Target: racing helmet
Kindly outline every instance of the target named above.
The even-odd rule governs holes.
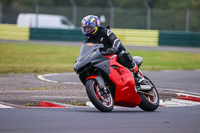
[[[84,17],[81,22],[81,25],[82,33],[88,37],[90,37],[94,34],[96,33],[100,26],[100,22],[97,16],[91,15],[87,15],[89,16]]]

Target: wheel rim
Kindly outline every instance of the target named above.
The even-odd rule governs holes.
[[[154,104],[156,104],[158,101],[158,94],[154,85],[151,81],[152,80],[149,80],[149,79],[145,77],[145,79],[149,81],[151,87],[152,88],[151,91],[143,92],[144,97],[150,102]]]
[[[102,90],[100,90],[96,82],[94,81],[92,86],[94,91],[97,98],[104,106],[108,107],[112,106],[113,101],[112,96],[110,92],[107,94],[103,94]]]
[[[145,98],[150,102],[155,104],[155,102],[156,104],[158,100],[158,96],[156,90],[153,88],[150,92],[146,93],[146,91],[144,94]]]

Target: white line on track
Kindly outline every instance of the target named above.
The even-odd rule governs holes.
[[[166,107],[178,107],[189,106],[193,106],[200,105],[200,102],[188,101],[188,100],[174,99],[170,99],[172,100],[168,100],[164,101],[165,100],[160,100],[160,105]]]
[[[49,82],[52,83],[58,83],[58,81],[55,81],[44,78],[44,75],[38,75],[37,78],[43,81]]]
[[[50,74],[38,75],[37,78],[43,81],[49,82],[52,83],[59,83],[59,81],[51,80],[44,77],[52,76],[65,75],[77,75],[74,73],[52,73],[54,74]],[[77,82],[63,82],[61,83],[72,84],[81,84],[83,83]]]
[[[13,107],[1,104],[0,103],[0,108],[13,108]]]

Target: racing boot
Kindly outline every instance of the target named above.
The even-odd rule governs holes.
[[[143,75],[141,73],[137,65],[135,63],[135,66],[129,70],[136,76],[136,80],[137,79],[139,84],[142,85],[148,85],[148,81],[146,80],[145,79]]]

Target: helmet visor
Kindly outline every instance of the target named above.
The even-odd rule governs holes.
[[[81,27],[83,34],[87,34],[91,33],[94,29],[92,26],[83,26]]]

